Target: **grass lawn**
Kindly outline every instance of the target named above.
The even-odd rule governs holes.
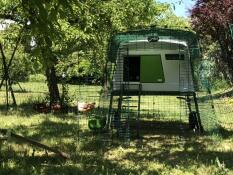
[[[168,127],[166,120],[154,121],[150,119],[151,123],[148,125],[142,125],[142,131],[143,139],[137,140],[132,139],[128,144],[121,140],[115,138],[110,140],[106,133],[92,133],[87,126],[87,118],[83,114],[79,119],[75,113],[64,114],[39,114],[33,110],[31,105],[33,101],[38,101],[45,97],[46,89],[46,85],[42,83],[21,83],[21,86],[27,91],[21,92],[17,86],[13,87],[17,90],[16,96],[19,106],[18,110],[10,110],[7,114],[4,107],[4,90],[0,91],[0,118],[1,128],[10,128],[16,133],[29,137],[70,154],[72,158],[65,160],[51,153],[24,143],[21,143],[11,138],[7,141],[0,141],[0,175],[31,175],[35,174],[68,175],[136,175],[154,175],[158,174],[167,175],[216,175],[233,174],[233,124],[231,128],[230,114],[226,113],[220,120],[224,124],[219,134],[199,136],[180,128],[180,121],[172,121]],[[73,85],[69,87],[69,93],[73,100],[79,98],[77,94],[85,91],[88,96],[94,98],[99,94],[95,92],[101,89],[98,87],[81,87]],[[169,108],[161,107],[160,113],[164,109],[177,112],[179,104]],[[222,108],[223,102],[228,103],[230,99],[222,102],[216,100],[218,112]],[[157,98],[152,105],[159,106],[159,102],[163,99]],[[170,101],[162,101],[169,106]],[[146,102],[151,102],[147,98]],[[232,106],[227,106],[229,110]],[[154,112],[158,114],[158,110]]]

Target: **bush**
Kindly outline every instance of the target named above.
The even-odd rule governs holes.
[[[45,82],[46,81],[46,77],[42,74],[32,74],[34,75],[29,75],[29,82]]]
[[[215,90],[222,90],[226,89],[231,88],[230,84],[225,80],[223,79],[217,79],[219,80],[215,80],[213,83],[213,87],[211,87]]]

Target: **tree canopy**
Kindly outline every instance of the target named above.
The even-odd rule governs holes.
[[[25,51],[31,55],[38,58],[43,66],[47,77],[51,100],[54,101],[59,101],[59,93],[57,85],[58,82],[56,77],[64,73],[66,74],[68,79],[74,76],[76,77],[95,76],[95,79],[102,79],[104,66],[108,45],[109,38],[114,34],[118,32],[123,31],[151,26],[181,27],[188,26],[184,19],[176,17],[173,13],[169,4],[159,2],[152,0],[120,0],[114,0],[102,1],[92,0],[88,1],[70,0],[27,0],[17,1],[19,0],[8,1],[0,0],[0,19],[14,21],[14,25],[18,25],[19,28],[23,28],[24,32],[21,43]]]
[[[233,44],[232,39],[230,35],[229,25],[233,23],[233,0],[224,0],[220,1],[216,0],[198,0],[195,5],[191,12],[191,20],[195,31],[202,37],[209,41],[209,45],[212,42],[216,42],[220,49],[220,54],[215,59],[225,76],[226,77],[233,81]]]

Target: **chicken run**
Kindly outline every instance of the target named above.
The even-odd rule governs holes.
[[[210,132],[214,130],[218,127],[214,109],[210,86],[206,86],[208,80],[198,75],[198,72],[194,72],[201,55],[197,36],[193,32],[182,30],[152,28],[147,29],[119,33],[113,36],[109,45],[106,67],[106,78],[98,97],[92,95],[92,89],[85,88],[87,91],[79,91],[78,113],[80,117],[84,112],[88,117],[88,125],[91,130],[95,130],[111,131],[110,133],[124,139],[128,140],[132,137],[140,137],[140,133],[143,128],[156,129],[160,130],[162,127],[166,126],[168,130],[172,129],[178,123],[179,130],[191,130],[197,133]]]

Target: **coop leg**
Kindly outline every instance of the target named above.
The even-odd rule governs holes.
[[[141,94],[142,86],[143,85],[139,84],[138,99],[138,105],[137,120],[137,137],[139,140],[140,136],[140,110],[141,98]]]
[[[190,114],[192,111],[191,104],[191,100],[189,94],[186,98],[186,101],[188,108]]]
[[[119,138],[119,130],[122,126],[121,118],[122,106],[122,102],[123,98],[122,91],[118,99],[118,105],[116,117],[117,117],[117,135]]]
[[[137,138],[139,139],[140,138],[140,104],[138,104],[138,114],[137,114]],[[139,100],[140,101],[140,100]],[[140,102],[139,102],[140,103]]]
[[[204,131],[201,121],[199,109],[197,100],[196,93],[193,93],[193,95],[195,106],[197,117],[198,126],[197,127],[199,128],[197,128],[199,132],[199,133],[203,133]]]
[[[110,101],[108,114],[107,121],[107,129],[110,129],[111,121],[112,107],[113,100],[113,96],[111,93]]]

